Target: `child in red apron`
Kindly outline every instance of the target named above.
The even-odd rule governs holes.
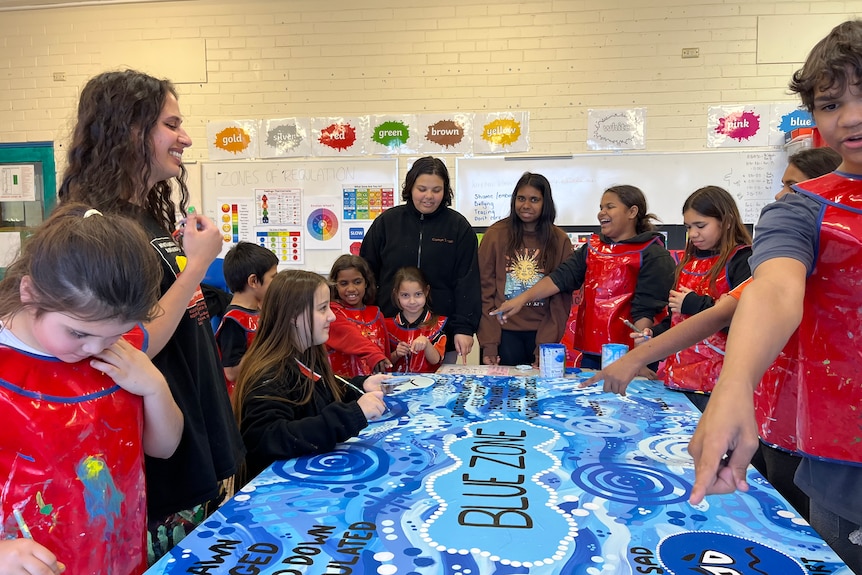
[[[862,61],[862,21],[847,21],[837,26],[812,49],[802,68],[793,75],[789,88],[800,95],[804,106],[810,111],[825,143],[840,154],[843,162],[835,172],[794,186],[795,192],[764,208],[759,221],[751,264],[754,279],[741,298],[728,339],[726,362],[688,449],[695,459],[696,478],[690,500],[697,505],[706,494],[748,489],[746,467],[758,445],[754,393],[766,369],[795,332],[797,356],[796,448],[803,456],[795,475],[795,482],[810,498],[810,523],[856,574],[862,571],[862,497],[858,488],[862,480],[862,451],[859,447],[861,387],[858,381],[860,344],[862,340],[862,292],[858,288],[862,266],[862,95],[857,62]]]
[[[548,297],[562,291],[571,292],[584,286],[583,300],[578,309],[577,325],[573,344],[576,350],[582,352],[581,367],[600,368],[602,345],[609,343],[631,344],[630,330],[619,318],[630,318],[639,330],[651,327],[667,315],[665,302],[672,286],[674,263],[664,244],[663,238],[653,225],[654,215],[647,211],[646,200],[641,190],[628,184],[608,188],[602,196],[597,216],[601,227],[600,234],[595,234],[550,274],[519,295],[502,303],[494,313],[503,325],[529,302]]]
[[[686,199],[682,211],[688,239],[685,251],[677,268],[675,288],[670,292],[669,307],[672,313],[671,326],[676,325],[688,318],[713,306],[718,298],[743,282],[751,276],[748,260],[751,253],[751,236],[743,224],[735,200],[726,190],[716,186],[707,186],[697,190]],[[722,329],[698,343],[672,355],[667,359],[665,385],[671,389],[685,392],[698,409],[703,410],[721,369],[725,350],[726,332]]]
[[[406,373],[431,373],[436,371],[445,354],[446,336],[443,330],[447,318],[434,314],[427,303],[431,288],[421,271],[413,266],[399,269],[394,278],[393,301],[400,311],[392,318],[386,318],[386,325],[389,336],[392,361],[394,365],[394,371]]]
[[[383,316],[378,307],[369,303],[375,301],[375,283],[372,272],[362,257],[344,254],[335,260],[329,278],[333,285],[331,307],[336,318],[330,329],[330,335],[327,345],[331,365],[335,373],[348,377],[388,371],[392,366],[388,352],[388,338]]]
[[[123,337],[141,322],[150,320],[157,308],[160,267],[143,231],[132,221],[119,216],[108,218],[82,204],[65,204],[27,239],[20,256],[8,269],[0,285],[0,414],[4,427],[0,457],[0,520],[0,566],[32,573],[45,568],[77,575],[140,574],[146,569],[146,506],[143,455],[169,458],[179,443],[184,421],[164,378],[140,349],[146,345],[146,332],[138,329]]]

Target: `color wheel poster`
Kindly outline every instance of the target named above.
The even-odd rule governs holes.
[[[341,249],[340,222],[341,198],[334,196],[318,196],[303,199],[303,206],[305,241],[305,246],[307,250]]]

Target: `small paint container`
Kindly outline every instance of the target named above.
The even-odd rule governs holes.
[[[628,345],[622,344],[611,343],[602,345],[602,352],[601,365],[602,369],[606,368],[609,365],[626,354],[629,349]]]
[[[564,370],[566,354],[566,347],[562,344],[540,344],[539,349],[540,354],[539,361],[539,376],[545,378],[562,378],[564,375]]]

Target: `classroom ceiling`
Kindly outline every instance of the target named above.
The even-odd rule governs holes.
[[[0,0],[0,10],[14,10],[35,9],[53,7],[80,6],[89,6],[107,3],[111,4],[128,3],[162,2],[168,0],[67,0]]]
[[[41,6],[53,4],[58,4],[66,2],[68,0],[0,0],[0,7],[5,8],[17,8],[27,6]]]

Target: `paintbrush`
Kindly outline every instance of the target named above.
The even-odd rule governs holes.
[[[361,389],[357,386],[344,378],[336,374],[335,373],[335,377],[340,381],[349,387],[353,389],[363,395],[367,392]]]

